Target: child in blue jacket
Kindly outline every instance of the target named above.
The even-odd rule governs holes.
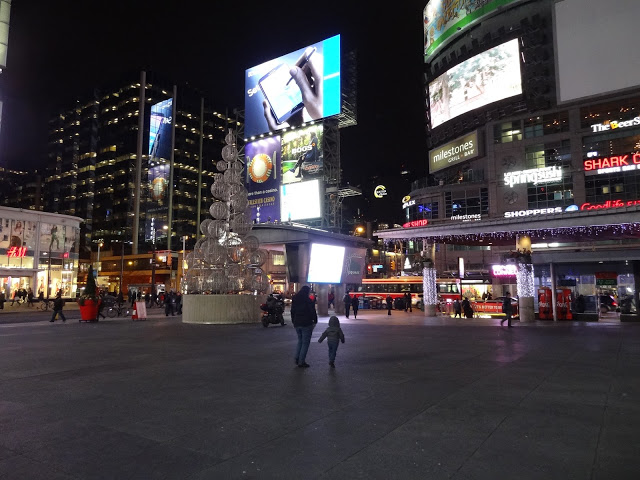
[[[322,334],[318,341],[320,344],[326,337],[327,339],[330,367],[335,369],[335,359],[339,343],[340,341],[345,344],[345,338],[343,332],[340,327],[339,319],[335,316],[331,316],[329,320],[329,326]]]

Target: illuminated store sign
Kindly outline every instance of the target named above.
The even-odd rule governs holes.
[[[599,204],[585,203],[581,205],[580,210],[584,211],[593,210],[608,209],[625,207],[630,206],[636,206],[640,205],[640,200],[610,200]]]
[[[477,221],[481,220],[481,214],[466,214],[464,215],[454,215],[449,218],[452,220],[461,220],[462,222]]]
[[[499,277],[508,276],[516,276],[517,272],[517,268],[515,264],[508,264],[504,265],[492,265],[492,272],[493,276]]]
[[[422,227],[427,225],[429,220],[425,219],[420,219],[422,220],[417,220],[408,222],[404,224],[403,223],[403,228],[407,228]]]
[[[374,192],[374,197],[377,198],[382,198],[387,195],[387,191],[385,186],[383,185],[379,185],[375,187]]]
[[[595,124],[591,126],[593,133],[612,130],[620,128],[623,128],[640,125],[640,115],[630,120],[624,121],[610,120],[599,124]]]
[[[592,159],[586,160],[583,162],[586,175],[603,174],[640,170],[640,154],[636,153],[629,153],[631,154]]]
[[[416,200],[414,199],[410,199],[410,197],[409,196],[405,196],[402,200],[403,202],[402,207],[403,209],[407,208],[416,204]]]
[[[562,180],[562,169],[556,165],[551,167],[547,167],[504,173],[504,183],[509,186],[512,187],[517,184],[531,183],[535,185],[543,183],[556,182]]]
[[[479,155],[478,140],[477,130],[467,135],[460,137],[453,141],[429,152],[429,173],[431,173],[476,157]]]
[[[21,258],[26,256],[27,251],[27,247],[20,247],[12,246],[14,247],[10,247],[7,251],[7,256],[10,257]]]
[[[507,212],[503,213],[505,218],[510,218],[523,217],[544,214],[548,214],[563,213],[563,207],[555,207],[553,208],[531,209]]]

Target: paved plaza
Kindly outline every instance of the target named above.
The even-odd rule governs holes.
[[[146,321],[116,319],[80,325],[77,312],[68,312],[73,321],[49,323],[47,318],[21,323],[0,315],[0,479],[50,479],[550,479],[619,480],[640,478],[640,324],[548,323],[500,327],[498,320],[426,318],[420,313],[362,311],[355,320],[340,318],[347,342],[339,347],[335,369],[329,369],[326,343],[316,343],[329,318],[322,317],[312,337],[307,370],[295,367],[293,355],[297,337],[291,325],[263,327],[259,324],[227,325],[183,325],[178,317],[155,316]]]

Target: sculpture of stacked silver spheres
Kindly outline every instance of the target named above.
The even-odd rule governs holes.
[[[267,252],[259,248],[259,240],[251,234],[252,224],[247,214],[248,204],[248,193],[244,185],[243,176],[244,165],[239,161],[234,132],[230,129],[225,138],[225,145],[222,150],[222,159],[216,163],[217,172],[211,190],[214,201],[209,210],[211,217],[201,221],[200,230],[203,235],[195,244],[194,251],[186,256],[187,268],[185,279],[187,294],[210,294],[265,293],[269,287],[269,280],[261,268],[267,259]]]

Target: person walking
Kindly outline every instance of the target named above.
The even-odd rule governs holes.
[[[348,290],[343,298],[343,302],[345,307],[345,312],[346,318],[349,318],[349,311],[351,306],[351,302],[352,300]]]
[[[310,287],[305,285],[300,290],[292,299],[291,312],[292,323],[295,328],[298,338],[295,356],[295,363],[300,368],[306,368],[311,366],[305,362],[310,342],[313,329],[318,320],[314,302],[309,297],[310,291]]]
[[[182,294],[179,292],[177,292],[176,297],[176,304],[175,302],[176,308],[176,312],[178,315],[182,315]]]
[[[404,295],[405,307],[405,311],[406,313],[408,309],[409,312],[412,312],[412,302],[411,293],[409,292],[405,292]]]
[[[0,309],[4,309],[4,304],[6,301],[5,293],[3,289],[1,292],[0,290]]]
[[[359,307],[359,299],[358,297],[354,295],[351,301],[351,304],[353,312],[354,318],[357,318],[357,315]]]
[[[330,368],[335,368],[335,359],[340,341],[345,344],[345,339],[344,334],[340,327],[340,323],[337,316],[331,316],[329,320],[329,326],[322,334],[318,341],[320,344],[326,337],[327,339]]]
[[[503,313],[505,313],[505,318],[500,321],[501,326],[507,320],[508,328],[512,328],[511,322],[511,318],[513,311],[511,301],[510,292],[507,291],[504,298],[502,308]]]
[[[462,318],[462,307],[460,301],[456,298],[454,302],[453,301],[454,317],[455,318],[457,317]]]
[[[386,299],[386,303],[387,307],[388,315],[391,315],[391,312],[393,301],[392,297],[389,295],[387,295]]]
[[[60,316],[63,322],[67,322],[64,313],[63,314],[64,301],[62,298],[62,292],[58,291],[55,299],[53,305],[53,313],[50,322],[54,322],[56,320],[56,316]]]
[[[27,295],[28,306],[31,307],[33,306],[34,299],[34,295],[33,290],[29,287]]]
[[[464,299],[461,305],[462,307],[463,314],[464,314],[466,318],[473,318],[473,309],[470,302],[467,297],[464,297]]]

